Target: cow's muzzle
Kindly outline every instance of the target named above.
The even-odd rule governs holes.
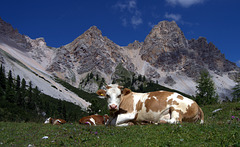
[[[111,104],[110,106],[109,104],[109,109],[113,111],[113,110],[117,110],[117,105],[113,104]]]

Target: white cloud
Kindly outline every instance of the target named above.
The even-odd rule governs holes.
[[[182,16],[179,14],[170,14],[166,13],[165,16],[165,18],[176,21],[177,22],[181,21]]]
[[[181,5],[183,7],[189,7],[195,4],[203,3],[205,1],[203,0],[166,0],[166,2],[174,6],[177,5]]]
[[[135,26],[139,25],[143,23],[141,17],[137,16],[133,16],[131,19],[131,22],[133,26]]]
[[[119,11],[123,14],[122,15],[120,18],[122,22],[122,25],[126,27],[127,26],[129,25],[127,24],[130,24],[135,28],[139,25],[143,23],[142,16],[141,18],[141,13],[138,8],[137,5],[137,1],[135,0],[128,0],[130,1],[120,2],[116,3],[113,7],[114,9],[121,10]]]

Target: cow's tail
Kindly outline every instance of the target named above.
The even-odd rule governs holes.
[[[201,108],[199,106],[199,112],[200,124],[203,124],[204,122],[204,114]]]

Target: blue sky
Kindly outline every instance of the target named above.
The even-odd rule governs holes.
[[[163,20],[175,20],[187,39],[197,38],[201,36],[206,37],[208,42],[213,42],[218,49],[220,49],[227,59],[238,64],[240,67],[240,48],[239,44],[240,40],[240,0],[83,0],[43,0],[39,1],[27,0],[1,0],[0,11],[0,17],[5,21],[13,25],[13,27],[18,29],[20,33],[30,36],[33,39],[40,37],[44,37],[48,46],[57,47],[70,43],[76,38],[92,26],[95,25],[102,31],[103,35],[107,37],[120,46],[125,46],[137,40],[142,42],[149,33],[154,25]]]

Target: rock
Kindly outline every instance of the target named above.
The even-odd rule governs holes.
[[[171,76],[167,76],[164,82],[166,84],[170,86],[173,86],[175,83],[176,85],[176,83]]]

